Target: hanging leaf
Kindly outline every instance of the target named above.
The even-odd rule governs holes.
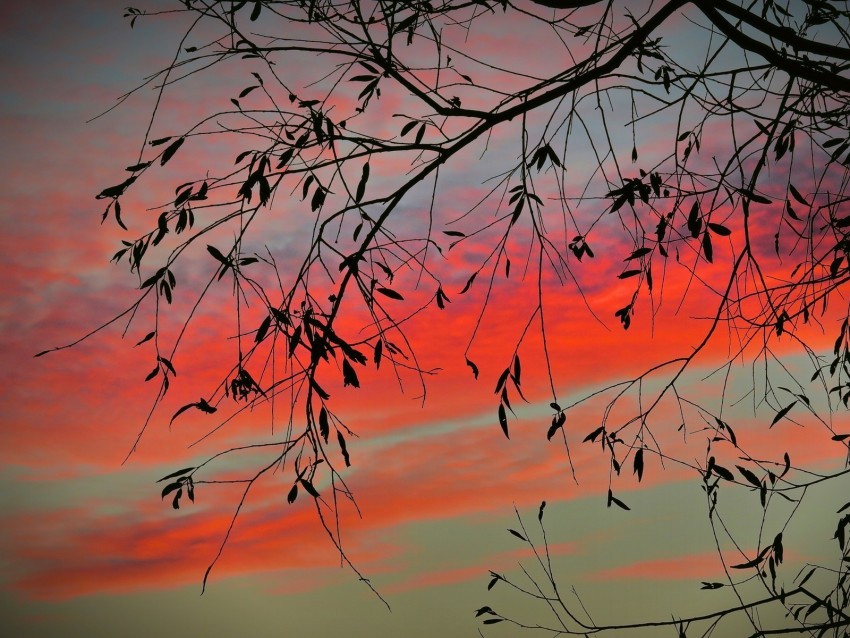
[[[293,504],[297,498],[298,492],[298,488],[297,484],[293,484],[287,495],[287,501],[289,504]]]
[[[300,483],[309,494],[315,498],[319,498],[320,495],[313,485],[308,479],[304,478],[299,478]]]
[[[709,263],[713,263],[713,250],[711,241],[709,233],[706,231],[703,235],[702,246],[703,250],[703,254],[705,258]]]
[[[329,421],[327,411],[323,405],[319,414],[319,429],[320,435],[324,440],[326,444],[328,442],[329,434]]]
[[[500,403],[498,410],[498,418],[500,426],[506,438],[510,439],[508,431],[508,424],[504,405]]]
[[[517,531],[513,529],[508,529],[509,532],[516,537],[525,542],[528,542],[526,538],[520,533]]]
[[[753,472],[746,468],[738,465],[736,467],[745,479],[749,482],[756,487],[760,487],[761,483],[757,477]]]
[[[552,423],[550,427],[547,432],[547,440],[551,440],[552,438],[559,429],[562,428],[566,420],[566,416],[564,412],[561,412],[553,418]]]
[[[267,315],[261,323],[255,335],[255,343],[260,343],[265,337],[271,325],[272,318],[271,315]]]
[[[794,186],[794,185],[789,183],[789,189],[793,198],[801,204],[805,206],[810,206],[809,202],[808,202]]]
[[[189,467],[178,470],[167,475],[158,480],[157,483],[176,477],[181,476],[190,472],[195,469],[194,465],[193,467]]]
[[[643,448],[639,448],[635,454],[633,464],[633,473],[637,474],[639,483],[642,479],[644,467],[643,454],[644,451]]]
[[[708,222],[707,226],[711,231],[720,236],[728,236],[731,234],[731,230],[724,226],[720,224]]]
[[[773,428],[772,427],[788,414],[788,413],[794,406],[797,402],[797,399],[791,403],[785,407],[780,410],[774,417],[769,427]]]
[[[476,276],[477,276],[477,272],[474,272],[468,280],[463,288],[460,292],[459,294],[463,294],[467,292],[470,288],[474,281]]]
[[[383,287],[377,287],[375,291],[387,297],[398,300],[402,300],[405,298],[401,294],[391,289]]]
[[[361,178],[356,189],[355,200],[356,203],[360,203],[365,193],[365,189],[367,182],[369,178],[370,171],[370,167],[369,162],[365,162],[367,163],[363,166]]]
[[[338,441],[340,448],[346,467],[350,467],[351,465],[349,453],[348,453],[345,439],[341,431],[337,430],[337,435]]]
[[[185,141],[187,139],[185,137],[181,137],[171,144],[164,150],[160,159],[160,164],[164,165],[170,160]]]
[[[624,502],[617,498],[613,496],[612,490],[609,487],[608,494],[607,507],[610,507],[612,503],[625,510],[630,511],[630,509]]]
[[[376,368],[379,368],[382,357],[383,347],[383,341],[379,339],[374,349],[373,361],[374,361]]]
[[[350,385],[356,388],[360,388],[360,383],[355,371],[349,362],[347,358],[344,358],[342,367],[343,373],[344,386]]]

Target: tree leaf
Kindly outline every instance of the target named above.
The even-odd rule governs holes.
[[[498,409],[498,418],[500,426],[506,438],[510,439],[508,431],[508,424],[504,405],[501,402]]]
[[[259,327],[255,335],[255,343],[260,343],[265,337],[271,325],[272,318],[270,314],[264,318]]]
[[[757,477],[753,472],[746,468],[736,464],[736,467],[745,479],[749,482],[756,487],[760,487],[761,483]]]
[[[711,240],[707,230],[703,235],[702,246],[703,250],[703,254],[705,258],[709,263],[713,263],[713,250]]]
[[[642,479],[644,467],[643,454],[643,448],[639,448],[635,454],[633,464],[633,473],[637,474],[639,483]]]
[[[185,137],[181,137],[167,147],[163,152],[160,159],[160,164],[164,165],[170,160],[185,141],[187,139]]]
[[[343,373],[344,386],[350,385],[356,388],[360,388],[360,383],[355,371],[349,362],[347,358],[344,358],[342,367]]]
[[[555,433],[564,425],[566,420],[566,416],[564,412],[561,412],[553,418],[552,423],[550,427],[547,432],[547,440],[551,440]]]
[[[356,190],[355,198],[355,202],[358,203],[361,201],[365,193],[365,188],[369,178],[370,170],[370,165],[368,161],[363,165],[362,174]]]
[[[300,483],[309,494],[315,498],[319,498],[320,495],[313,485],[311,481],[305,478],[299,478]]]
[[[195,469],[194,465],[193,467],[189,467],[178,470],[167,475],[158,480],[157,483],[176,477],[181,476],[190,472]]]
[[[156,331],[151,331],[143,338],[138,342],[136,343],[134,347],[141,345],[154,338],[156,334]]]
[[[793,198],[801,204],[805,206],[810,206],[809,202],[808,202],[794,186],[793,184],[789,183],[789,189]]]
[[[773,428],[772,427],[788,414],[788,412],[797,404],[797,399],[788,405],[781,409],[774,417],[769,427]]]
[[[508,528],[510,529],[507,530],[513,535],[521,540],[525,542],[528,542],[526,538],[519,532],[513,529]]]
[[[326,409],[323,405],[319,414],[319,431],[320,435],[324,440],[326,444],[328,442],[329,434],[329,421],[328,414]]]
[[[344,437],[341,431],[337,430],[337,437],[341,452],[343,456],[346,467],[351,467],[350,457],[347,448],[346,442]]]
[[[707,225],[708,229],[720,236],[728,236],[731,234],[731,230],[724,226],[720,224],[714,223],[709,222]]]
[[[381,294],[392,299],[398,300],[402,300],[405,298],[401,294],[391,289],[383,287],[377,287],[375,291]]]

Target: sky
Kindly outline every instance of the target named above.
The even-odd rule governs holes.
[[[351,442],[352,467],[344,474],[363,516],[343,507],[340,527],[347,554],[391,607],[391,612],[340,560],[304,495],[291,505],[284,502],[290,483],[276,475],[256,486],[201,596],[203,574],[217,553],[239,498],[239,486],[199,486],[196,503],[172,510],[156,480],[233,445],[273,439],[267,410],[261,408],[190,448],[211,426],[195,414],[169,428],[170,415],[211,383],[227,351],[214,337],[233,333],[232,306],[225,293],[203,306],[176,365],[184,382],[156,412],[135,453],[124,463],[155,397],[155,389],[142,381],[151,368],[151,350],[132,346],[148,332],[144,313],[122,334],[121,322],[70,349],[34,359],[36,352],[74,341],[131,304],[138,289],[124,267],[108,263],[126,234],[110,221],[101,225],[102,203],[93,197],[136,161],[155,96],[150,88],[132,94],[120,107],[92,120],[168,61],[181,34],[180,20],[126,25],[119,4],[74,0],[61,3],[8,3],[0,8],[2,176],[2,251],[6,261],[0,300],[2,383],[0,394],[0,603],[5,624],[15,636],[278,636],[477,636],[482,625],[473,612],[484,605],[536,622],[549,622],[547,610],[499,583],[489,591],[490,570],[518,578],[534,556],[509,527],[542,542],[536,516],[541,500],[554,569],[564,593],[575,591],[596,621],[644,620],[720,607],[734,600],[729,590],[700,591],[700,582],[725,580],[706,515],[701,483],[691,471],[652,458],[639,485],[629,467],[615,483],[616,493],[632,510],[605,507],[609,470],[598,448],[581,440],[598,425],[603,403],[596,401],[569,412],[566,428],[578,480],[573,479],[563,445],[545,438],[552,415],[538,334],[521,347],[528,404],[516,403],[509,441],[500,432],[492,387],[528,317],[528,284],[516,275],[495,288],[480,334],[469,353],[483,372],[475,381],[462,356],[485,294],[480,286],[464,297],[458,293],[486,247],[471,241],[456,247],[454,261],[437,262],[452,302],[441,315],[433,308],[409,322],[423,367],[441,369],[426,380],[427,398],[408,378],[403,393],[389,372],[363,371],[361,389],[336,387],[334,404],[360,438]],[[645,301],[627,333],[612,316],[629,292],[617,278],[625,248],[611,235],[598,233],[596,269],[579,274],[597,321],[570,288],[553,289],[547,307],[552,367],[561,405],[690,349],[703,333],[712,273],[678,305],[689,280],[673,273],[664,281],[667,299],[653,323]],[[739,440],[772,460],[790,451],[795,464],[824,471],[841,467],[844,451],[804,418],[767,428],[772,412],[747,410],[747,400],[726,408]],[[834,548],[818,526],[841,506],[848,481],[811,490],[785,535],[789,550],[784,576],[790,583],[798,566],[830,556]],[[461,156],[441,184],[442,220],[447,223],[475,204],[509,145],[507,132],[479,159],[480,148]],[[195,78],[164,107],[152,135],[170,135],[240,89],[246,78],[230,66],[222,74]],[[175,159],[172,178],[155,175],[124,207],[131,226],[153,218],[148,209],[167,201],[180,174],[196,172],[216,153],[230,158],[242,149],[201,141]],[[755,492],[729,489],[722,506],[749,549],[758,543]],[[722,338],[683,380],[682,387],[701,396],[720,396],[724,378],[709,374],[726,355],[730,340]],[[284,264],[297,261],[306,229],[291,213],[265,236]],[[521,49],[526,33],[484,32],[474,34],[476,45],[496,53]],[[708,438],[698,433],[686,444],[667,426],[665,449],[699,464]],[[398,126],[389,115],[404,107],[404,98],[388,94],[376,109],[375,122]],[[290,69],[306,96],[318,62],[302,60]],[[210,275],[207,255],[179,275],[188,288]],[[746,396],[749,368],[739,365],[730,376],[730,396]],[[220,467],[225,476],[239,477],[259,456],[228,461]],[[776,346],[791,370],[806,370],[804,361],[786,343]],[[789,510],[778,504],[765,526],[774,530]],[[427,196],[415,193],[408,214],[415,220]],[[811,334],[814,347],[831,349],[831,335]],[[678,424],[673,406],[661,405],[659,419]],[[734,245],[717,244],[718,263],[728,260]],[[831,423],[837,432],[850,432],[845,413]],[[734,466],[736,453],[719,445],[717,454]],[[482,628],[486,636],[513,635],[499,626]],[[395,167],[375,164],[376,184]],[[648,128],[647,139],[672,123],[660,121]],[[523,267],[521,242],[515,249],[515,272]],[[191,305],[186,296],[174,304],[184,310]],[[537,55],[534,64],[558,64]],[[413,281],[401,275],[399,289]]]

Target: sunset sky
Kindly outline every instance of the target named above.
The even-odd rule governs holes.
[[[535,280],[522,281],[525,256],[519,235],[511,280],[498,283],[469,356],[482,370],[474,380],[463,356],[485,296],[483,285],[461,296],[463,284],[489,248],[484,238],[452,248],[453,260],[434,261],[452,303],[442,312],[432,306],[408,324],[421,366],[440,371],[426,379],[427,395],[408,377],[403,392],[388,368],[363,370],[360,389],[335,385],[333,406],[360,438],[349,442],[353,466],[343,474],[363,514],[342,506],[341,534],[348,555],[392,608],[392,612],[340,562],[306,495],[287,505],[291,476],[270,475],[254,489],[202,596],[201,581],[221,542],[240,495],[239,486],[199,486],[196,502],[175,511],[160,496],[159,478],[235,445],[273,440],[267,409],[261,407],[189,449],[212,425],[194,413],[168,427],[171,414],[216,386],[235,326],[227,289],[203,306],[176,363],[180,384],[157,410],[135,453],[123,463],[153,403],[157,388],[142,381],[151,368],[151,350],[132,347],[150,330],[149,315],[116,324],[69,350],[33,358],[40,351],[72,342],[131,305],[139,282],[109,259],[129,235],[101,216],[104,206],[94,195],[127,176],[123,168],[136,162],[156,93],[147,87],[104,116],[90,121],[172,58],[186,20],[139,21],[131,31],[119,4],[95,0],[0,5],[0,111],[4,274],[0,299],[2,382],[0,403],[0,606],[5,634],[12,636],[302,636],[307,637],[478,636],[475,609],[486,605],[533,622],[550,622],[546,611],[499,584],[488,592],[489,569],[521,579],[519,564],[533,556],[507,528],[518,529],[515,508],[538,543],[537,508],[544,499],[547,536],[562,593],[570,595],[573,587],[596,622],[648,620],[722,607],[736,600],[729,590],[700,591],[701,581],[726,581],[706,517],[705,495],[694,471],[650,457],[640,485],[628,466],[613,486],[632,511],[605,507],[610,469],[598,446],[581,440],[599,424],[603,400],[568,411],[566,430],[577,478],[573,480],[563,442],[545,439],[552,415],[539,334],[533,333],[521,348],[527,405],[516,396],[509,440],[500,433],[493,387],[528,319]],[[571,286],[547,280],[547,333],[558,400],[564,406],[673,356],[687,355],[706,330],[704,318],[717,307],[713,291],[735,249],[734,240],[717,241],[715,265],[695,285],[682,269],[664,270],[664,300],[653,323],[650,302],[644,297],[627,332],[613,315],[634,288],[617,278],[630,247],[602,228],[593,246],[598,259],[576,270],[594,317]],[[789,451],[795,465],[823,471],[841,467],[847,450],[804,415],[767,429],[777,406],[753,412],[752,398],[724,407],[741,445],[777,462]],[[831,522],[849,490],[846,478],[809,493],[786,534],[788,583],[804,563],[834,557]],[[150,137],[170,135],[210,112],[224,108],[251,77],[232,65],[220,74],[200,76],[167,101]],[[504,168],[497,160],[516,129],[506,129],[484,156],[480,147],[456,158],[441,182],[442,221],[462,216],[490,187],[484,181]],[[221,152],[227,166],[242,148],[190,141],[173,164],[174,178],[159,171],[124,204],[131,231],[156,218],[144,209],[167,202],[184,174],[203,173],[207,154]],[[697,397],[720,397],[725,379],[710,372],[725,361],[734,338],[722,334],[679,385]],[[472,33],[472,45],[495,52],[513,51],[539,74],[561,63],[524,47],[538,35],[521,31]],[[666,452],[698,465],[705,462],[706,432],[683,442],[675,407],[664,404],[657,414]],[[309,227],[289,214],[269,223],[266,239],[285,265],[299,262]],[[729,489],[722,504],[747,552],[758,544],[758,521],[741,515],[760,509],[756,492]],[[197,253],[184,275],[187,289],[215,274],[208,255]],[[751,368],[734,366],[727,391],[731,400],[748,396]],[[390,95],[375,104],[374,121],[401,128],[391,116],[406,104]],[[805,383],[812,371],[787,339],[776,347]],[[837,317],[828,314],[824,331],[806,335],[815,349],[831,351]],[[677,124],[655,120],[640,141],[648,159],[661,153],[653,135]],[[265,461],[250,455],[224,463],[219,470],[234,478]],[[291,70],[305,96],[320,63],[303,62]],[[414,291],[411,273],[396,280],[411,304],[429,291]],[[426,204],[429,193],[414,192],[407,213],[413,220]],[[730,468],[740,461],[730,446],[717,445],[717,454]],[[671,47],[688,40],[687,24],[669,33]],[[376,163],[374,181],[379,186],[395,167]],[[836,432],[850,432],[845,412],[831,421]],[[481,629],[487,637],[515,635],[496,625]],[[788,513],[780,503],[768,528]],[[174,306],[185,311],[193,301],[183,296]],[[743,556],[724,545],[732,563]],[[450,238],[436,232],[445,250]],[[773,226],[760,239],[772,242]],[[577,177],[593,168],[579,164]],[[777,273],[788,264],[771,262]]]

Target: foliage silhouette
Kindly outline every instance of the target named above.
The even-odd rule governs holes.
[[[476,611],[486,625],[507,622],[556,635],[617,633],[659,626],[708,636],[729,616],[745,616],[753,634],[848,635],[850,503],[836,503],[837,519],[821,522],[833,530],[835,566],[813,565],[798,575],[783,573],[783,534],[798,511],[771,517],[782,500],[797,503],[826,483],[847,480],[848,468],[812,468],[795,463],[793,449],[774,459],[745,448],[726,414],[746,397],[764,430],[808,420],[810,436],[847,449],[850,438],[832,418],[850,403],[850,346],[845,289],[850,275],[850,211],[848,205],[850,50],[847,2],[703,0],[625,3],[595,0],[348,2],[337,0],[186,0],[169,11],[126,10],[131,27],[154,16],[189,20],[172,62],[136,89],[153,88],[157,98],[137,161],[126,169],[130,176],[98,193],[108,217],[125,230],[139,220],[122,218],[121,201],[147,177],[219,137],[241,148],[235,158],[202,155],[209,164],[175,189],[151,226],[125,242],[112,259],[136,276],[141,291],[131,307],[93,332],[152,307],[152,325],[138,344],[150,349],[153,365],[145,381],[160,385],[141,437],[177,375],[179,348],[204,298],[229,287],[237,329],[234,358],[218,385],[173,413],[172,422],[195,410],[218,419],[210,434],[261,403],[286,403],[288,428],[275,442],[232,448],[162,479],[173,506],[216,483],[216,462],[252,449],[270,455],[244,483],[234,522],[256,480],[283,466],[288,471],[287,502],[308,498],[340,556],[368,584],[344,551],[337,523],[340,499],[355,503],[342,469],[356,463],[352,432],[331,399],[330,387],[358,387],[367,366],[402,381],[415,380],[424,398],[429,374],[406,327],[423,313],[450,312],[452,299],[477,290],[482,303],[463,354],[473,377],[496,377],[494,424],[509,438],[514,401],[540,397],[539,388],[523,388],[522,355],[539,339],[553,415],[545,436],[562,442],[573,473],[570,444],[598,445],[608,474],[607,506],[631,509],[617,489],[623,467],[640,480],[666,463],[684,466],[699,477],[726,582],[703,582],[703,589],[734,588],[740,604],[698,617],[611,625],[597,622],[559,592],[545,536],[534,542],[520,515],[517,540],[528,545],[542,575],[527,572],[531,588],[495,572],[489,586],[506,585],[548,607],[553,623],[520,621],[485,606]],[[562,404],[552,364],[547,309],[553,296],[570,294],[604,325],[612,316],[623,330],[662,318],[665,295],[681,308],[696,299],[706,319],[687,354],[653,361],[633,377]],[[500,286],[513,275],[537,295],[500,370],[480,370],[471,353]],[[175,131],[160,123],[165,96],[215,71],[229,94],[209,105],[193,124]],[[759,545],[739,544],[724,522],[719,493],[752,490]],[[454,199],[453,163],[485,155],[492,170],[476,203]],[[477,30],[520,33],[537,47],[522,54],[475,44]],[[662,444],[672,413],[699,453],[669,455]],[[586,432],[567,432],[568,413],[585,404],[601,407],[601,419]],[[715,397],[685,383],[687,371],[709,365],[722,387]],[[599,317],[591,293],[601,283],[622,297],[609,316]],[[176,338],[166,340],[162,324],[180,295],[187,303]],[[751,366],[749,389],[733,397],[730,382],[742,363]],[[265,239],[281,223],[295,237],[284,249]],[[778,608],[788,617],[784,627],[766,626],[759,611]],[[209,279],[200,283],[183,263],[203,257]],[[441,265],[459,252],[460,282]],[[760,585],[762,595],[744,600],[745,583]],[[397,110],[390,119],[377,112],[388,101]],[[232,521],[204,583],[233,530]]]

